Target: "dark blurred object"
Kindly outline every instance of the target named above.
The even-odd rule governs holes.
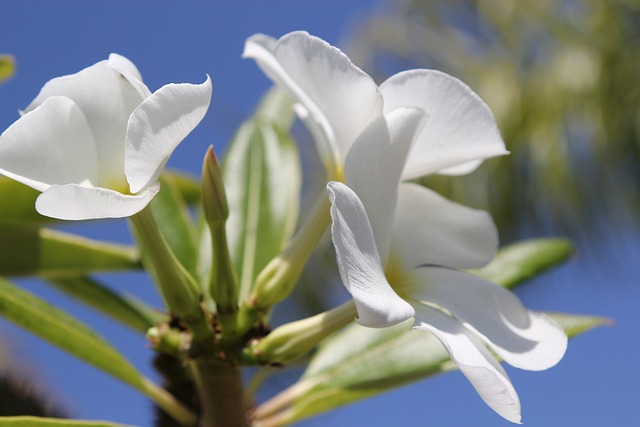
[[[161,375],[163,379],[163,385],[177,400],[195,413],[200,413],[200,407],[198,397],[194,383],[188,374],[188,370],[184,367],[183,362],[173,356],[167,354],[159,353],[155,356],[153,363],[154,367]],[[155,417],[155,427],[182,427],[182,425],[157,406],[154,407]]]
[[[496,219],[504,242],[526,235],[555,232],[577,236],[594,231],[607,232],[640,222],[640,0],[592,0],[570,1],[533,0],[455,0],[405,1],[389,2],[390,10],[362,22],[344,48],[352,59],[380,82],[398,71],[411,68],[435,68],[460,78],[479,94],[493,110],[511,156],[487,161],[473,174],[463,177],[434,176],[423,180],[424,184],[461,203],[489,209]]]
[[[46,396],[39,390],[23,378],[15,378],[5,373],[0,374],[0,416],[26,416],[26,415],[43,417],[64,418],[68,418],[68,414],[51,404]]]

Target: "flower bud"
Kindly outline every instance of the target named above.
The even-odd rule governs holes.
[[[311,317],[280,326],[263,339],[254,343],[251,347],[247,348],[244,355],[247,361],[254,361],[262,364],[266,363],[273,364],[285,364],[293,362],[303,357],[325,338],[342,327],[353,321],[357,314],[355,306],[352,300],[338,307]]]
[[[224,335],[226,329],[233,329],[237,310],[238,290],[237,281],[231,263],[227,242],[225,226],[229,213],[220,167],[212,146],[204,156],[202,178],[202,200],[205,218],[211,234],[212,242],[212,263],[209,290],[217,308],[218,319]]]

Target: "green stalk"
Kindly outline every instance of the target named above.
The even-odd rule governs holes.
[[[200,303],[201,295],[199,287],[193,278],[182,265],[173,253],[158,228],[150,208],[147,207],[131,218],[137,233],[150,256],[159,289],[170,309],[191,332],[193,337],[190,353],[192,357],[198,357],[202,354],[208,355],[213,354],[215,347],[214,337],[208,317],[203,310]]]

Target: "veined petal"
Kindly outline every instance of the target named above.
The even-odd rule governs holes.
[[[393,224],[392,241],[392,251],[395,262],[400,262],[405,270],[410,270],[419,266],[432,265],[456,268],[476,268],[484,265],[494,258],[498,245],[498,235],[496,227],[490,215],[484,211],[472,209],[452,202],[432,191],[416,184],[404,183],[400,185],[398,203]]]
[[[395,74],[381,85],[386,111],[399,106],[413,106],[421,108],[430,113],[430,119],[415,144],[403,175],[403,179],[412,179],[433,173],[461,174],[470,172],[478,166],[483,159],[508,154],[492,113],[486,104],[467,86],[459,80],[444,73],[432,70],[412,70]]]
[[[98,155],[98,185],[119,185],[125,182],[124,169],[124,144],[127,122],[132,111],[139,105],[143,98],[135,87],[117,70],[109,65],[109,61],[105,60],[86,68],[75,74],[56,78],[46,83],[32,103],[26,108],[26,112],[31,111],[51,96],[64,96],[74,101],[83,112],[92,131]]]
[[[345,163],[345,176],[347,185],[356,193],[366,210],[381,260],[386,263],[393,221],[398,195],[398,187],[407,158],[416,136],[423,127],[427,117],[424,111],[414,108],[406,108],[400,107],[389,112],[372,122],[355,141],[348,154]]]
[[[331,209],[332,223],[331,231],[340,273],[344,284],[353,297],[359,317],[357,321],[363,326],[372,327],[385,327],[395,325],[415,315],[412,306],[397,295],[386,280],[372,231],[364,208],[357,195],[344,184],[336,182],[330,182],[327,187],[328,194],[332,205]]]
[[[466,327],[478,333],[500,357],[513,366],[529,370],[544,370],[556,365],[564,355],[567,345],[567,336],[559,325],[543,314],[527,310],[513,292],[471,274],[447,269],[426,267],[417,269],[412,274],[412,280],[415,285],[411,292],[412,299],[438,305],[449,311],[454,316]]]
[[[518,396],[505,371],[486,348],[479,338],[462,326],[458,321],[438,310],[424,305],[416,305],[416,328],[431,333],[440,340],[454,362],[471,383],[485,403],[500,415],[511,422],[520,423],[521,419],[521,408]]]
[[[103,188],[78,186],[70,183],[69,185],[55,185],[50,187],[36,199],[36,210],[43,215],[64,220],[78,220],[128,217],[144,209],[158,192],[160,187],[159,183],[135,195],[125,195],[113,190]]]
[[[50,185],[59,184],[81,183],[87,181],[96,182],[97,176],[96,150],[92,133],[83,114],[73,101],[64,97],[56,96],[48,99],[39,107],[24,115],[7,129],[0,137],[0,173],[40,191],[46,190]]]
[[[130,117],[128,125],[125,146],[125,173],[132,193],[136,193],[154,183],[162,171],[171,154],[181,141],[198,125],[205,115],[210,104],[212,89],[210,79],[208,75],[206,81],[201,85],[187,84],[169,84],[164,86],[143,101]]]
[[[331,149],[335,157],[334,161],[343,162],[350,146],[367,125],[382,113],[382,98],[373,79],[353,64],[341,51],[322,40],[307,33],[298,31],[290,33],[276,40],[261,34],[255,35],[247,40],[243,57],[254,58],[265,74],[277,84],[287,89],[297,101],[302,104],[326,135],[326,140],[332,145]]]

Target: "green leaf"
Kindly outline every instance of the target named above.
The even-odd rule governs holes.
[[[312,416],[361,399],[375,395],[411,382],[456,369],[455,364],[451,362],[444,348],[434,336],[417,330],[408,330],[411,325],[411,320],[400,325],[382,330],[365,328],[355,324],[349,326],[325,343],[314,357],[300,382],[294,386],[304,391],[293,400],[288,412],[287,422],[291,422]],[[563,314],[551,314],[563,327],[571,338],[595,327],[610,323],[606,318]]]
[[[140,262],[138,252],[131,247],[101,242],[58,231],[42,228],[28,224],[0,224],[0,275],[9,276],[39,275],[51,277],[65,277],[82,275],[90,272],[135,269],[140,268]]]
[[[292,125],[296,117],[293,110],[294,100],[287,92],[281,89],[276,86],[272,86],[270,90],[264,95],[256,111],[256,117],[265,122],[270,123],[284,131],[288,131]]]
[[[26,416],[19,416],[17,417],[0,417],[0,427],[63,427],[67,426],[84,427],[131,427],[123,424],[101,421],[76,420],[68,419],[45,418]]]
[[[41,223],[55,221],[51,218],[45,217],[39,214],[35,209],[35,201],[40,192],[29,187],[23,184],[6,177],[0,176],[0,199],[3,203],[0,203],[0,223],[13,223],[18,222]]]
[[[144,334],[148,329],[164,320],[164,316],[159,312],[147,306],[142,302],[129,296],[119,294],[88,277],[79,277],[75,278],[67,278],[51,279],[47,282],[81,302],[100,311],[123,324]]]
[[[613,322],[611,319],[603,317],[593,316],[583,316],[560,313],[546,313],[562,327],[570,338],[577,336],[594,328],[600,326],[612,326]]]
[[[533,239],[515,243],[501,248],[491,263],[481,269],[469,271],[502,286],[511,288],[567,260],[574,252],[573,246],[569,240],[558,238],[542,238],[540,239]]]
[[[4,279],[0,278],[0,315],[39,337],[93,366],[115,377],[141,391],[148,393],[148,381],[122,356],[101,337],[91,329],[65,312],[54,307],[43,300],[15,286]]]
[[[199,178],[197,178],[189,174],[179,171],[174,170],[166,171],[162,173],[164,177],[168,177],[176,187],[182,196],[187,205],[191,205],[196,203],[200,200],[201,190],[201,186]]]
[[[231,143],[226,154],[223,164],[223,176],[230,213],[227,223],[227,238],[234,269],[239,279],[241,299],[247,295],[257,275],[266,264],[279,253],[290,238],[295,228],[298,216],[301,179],[299,159],[295,144],[286,131],[274,123],[265,121],[263,116],[258,115],[253,119],[244,123]]]
[[[13,56],[5,54],[0,54],[0,82],[1,82],[11,77],[15,72],[15,60]]]

